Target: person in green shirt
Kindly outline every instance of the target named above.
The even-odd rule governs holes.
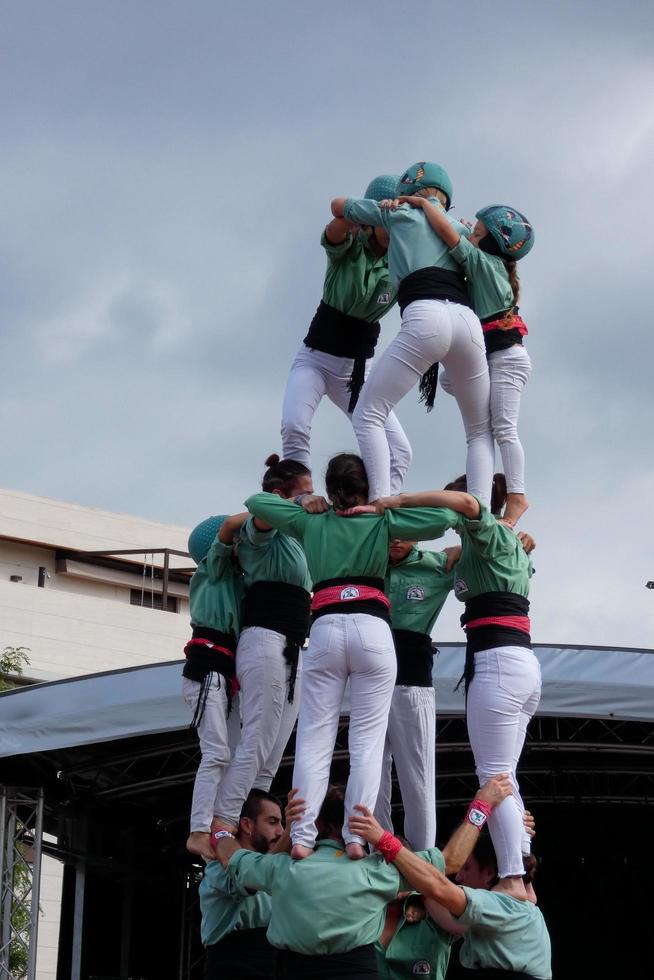
[[[326,795],[318,817],[320,838],[315,852],[307,860],[295,861],[286,854],[257,854],[243,850],[228,833],[217,841],[217,857],[237,887],[264,891],[272,897],[271,919],[267,934],[270,944],[285,951],[283,967],[286,980],[305,980],[309,977],[321,977],[327,980],[377,975],[374,944],[382,931],[387,904],[409,887],[394,865],[377,853],[358,861],[347,861],[342,831],[345,813],[343,789],[333,786]],[[436,847],[420,852],[415,859],[422,864],[452,873],[460,868],[474,846],[479,835],[479,829],[470,821],[463,821],[441,853]],[[478,803],[490,810],[501,801],[511,789],[507,778],[503,777],[492,781],[478,793]]]
[[[299,704],[299,687],[296,695],[296,679],[300,670],[300,652],[309,630],[311,582],[302,545],[295,539],[249,513],[245,521],[238,514],[233,525],[226,521],[219,534],[226,546],[230,545],[234,532],[238,533],[237,550],[245,588],[240,635],[236,652],[236,675],[239,685],[239,701],[242,726],[237,746],[216,793],[213,826],[235,829],[245,799],[252,788],[269,789],[296,721]],[[294,460],[280,460],[276,453],[267,459],[262,488],[267,493],[285,500],[313,490],[311,474],[304,465]]]
[[[416,976],[427,976],[435,980],[444,980],[448,965],[454,936],[435,921],[427,913],[423,897],[414,893],[406,897],[403,892],[396,901],[387,906],[384,928],[375,946],[380,980],[411,980]]]
[[[422,211],[432,228],[449,248],[449,253],[465,272],[473,307],[482,324],[490,377],[491,429],[500,451],[508,486],[508,499],[504,519],[514,525],[527,509],[524,480],[525,459],[517,428],[522,393],[531,373],[531,361],[522,341],[529,331],[518,313],[519,282],[515,263],[531,251],[535,240],[532,226],[528,219],[513,207],[494,205],[482,208],[475,214],[478,220],[467,238],[452,225],[440,203],[413,195],[382,203],[392,208],[404,204]],[[441,375],[441,386],[452,394],[449,377]]]
[[[404,834],[413,850],[433,846],[436,837],[435,768],[436,718],[435,693],[432,674],[434,657],[431,631],[453,586],[454,574],[451,568],[453,548],[438,552],[421,551],[414,542],[394,539],[390,543],[388,568],[385,580],[385,592],[390,601],[392,629],[397,661],[397,676],[390,709],[379,793],[375,807],[375,816],[383,826],[391,826],[391,769],[394,760],[404,808]]]
[[[224,545],[217,536],[225,524],[240,526],[248,515],[242,514],[233,519],[223,515],[208,518],[194,529],[189,537],[188,550],[198,567],[191,578],[189,591],[192,637],[184,649],[186,660],[183,670],[183,698],[193,713],[192,727],[196,729],[200,743],[201,759],[194,783],[189,837],[186,846],[190,852],[212,860],[210,835],[218,786],[230,760],[228,720],[232,702],[232,689],[235,679],[235,652],[240,629],[241,607],[244,591],[242,574],[234,562],[231,545]]]
[[[327,265],[322,298],[307,335],[291,367],[284,396],[281,429],[283,458],[296,460],[311,468],[310,437],[313,417],[322,398],[326,396],[349,417],[354,410],[380,333],[379,319],[396,303],[396,292],[390,281],[387,255],[388,237],[382,229],[364,228],[340,217],[332,220],[322,233],[321,244],[326,251]],[[391,412],[385,422],[385,437],[390,458],[393,492],[399,492],[411,461],[411,446],[396,416]],[[374,179],[366,190],[366,196],[378,200],[389,196],[397,183],[396,176],[381,176]]]
[[[467,727],[480,784],[499,771],[510,773],[514,793],[492,816],[489,827],[497,855],[500,881],[497,887],[518,898],[524,898],[523,853],[529,853],[529,840],[524,829],[524,807],[519,791],[516,772],[528,725],[540,701],[541,687],[540,665],[531,648],[529,609],[529,581],[533,571],[531,562],[518,536],[474,497],[464,494],[473,503],[456,530],[461,534],[461,556],[455,567],[454,593],[466,606],[461,622],[467,637],[465,670]],[[443,491],[402,495],[380,501],[376,509],[428,506],[443,506],[449,492],[465,488],[465,477]],[[494,508],[499,512],[504,501],[494,501]]]
[[[382,228],[390,235],[389,266],[394,282],[398,284],[398,299],[402,320],[399,332],[372,369],[353,415],[353,425],[370,482],[371,500],[390,495],[391,491],[389,450],[382,426],[395,405],[418,383],[428,409],[433,408],[439,361],[446,365],[464,426],[467,446],[466,468],[471,492],[488,501],[494,466],[494,447],[490,424],[490,383],[480,322],[471,308],[464,275],[442,241],[434,233],[422,211],[403,205],[394,211],[382,209],[376,201],[354,198],[337,198],[332,201],[332,214],[353,222]],[[399,182],[397,194],[417,195],[442,202],[449,209],[453,192],[450,177],[436,162],[420,162],[409,168]],[[461,235],[468,230],[456,221],[453,225]]]
[[[274,975],[278,951],[267,942],[266,932],[271,916],[271,899],[263,892],[250,893],[247,889],[237,887],[218,861],[212,860],[207,864],[199,890],[201,917],[201,940],[206,949],[206,980],[217,980],[228,975],[231,980],[253,980]],[[241,848],[257,853],[282,852],[290,849],[290,839],[284,828],[279,800],[264,790],[252,789],[241,810],[236,838]],[[290,796],[286,814],[286,827],[293,818],[293,802]]]
[[[424,896],[427,908],[443,927],[455,935],[465,935],[460,957],[463,968],[494,972],[483,975],[496,976],[504,974],[529,980],[551,980],[551,945],[545,921],[533,898],[518,898],[506,893],[497,878],[497,865],[482,859],[481,835],[479,842],[480,858],[470,856],[456,875],[456,883],[449,880],[438,866],[428,864],[385,832],[366,807],[358,807],[359,814],[352,822],[358,833],[371,844],[390,853],[392,861],[409,885]],[[478,799],[471,804],[467,819],[483,826],[484,816]]]
[[[357,800],[373,807],[377,798],[388,715],[397,670],[395,653],[389,623],[389,602],[383,591],[390,539],[430,540],[460,523],[459,510],[478,506],[467,494],[446,494],[441,509],[419,508],[389,512],[380,517],[342,517],[339,512],[368,500],[368,482],[361,458],[351,454],[340,454],[330,460],[325,479],[329,503],[321,497],[306,495],[299,504],[272,494],[258,493],[246,501],[247,509],[256,517],[301,541],[313,583],[312,620],[309,644],[304,656],[293,782],[307,802],[306,813],[293,825],[293,857],[310,855],[316,836],[315,820],[328,785],[330,765],[346,683],[350,682],[350,709],[349,732],[350,766],[345,805],[348,818]],[[343,832],[348,854],[353,858],[363,856],[361,844],[345,825]]]

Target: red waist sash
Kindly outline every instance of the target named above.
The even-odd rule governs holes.
[[[381,603],[386,609],[390,609],[390,601],[380,589],[364,585],[344,584],[345,585],[330,586],[319,590],[313,596],[311,606],[311,612],[317,612],[326,606],[355,601],[371,600]]]
[[[529,616],[488,616],[469,621],[465,624],[464,629],[468,630],[472,628],[493,625],[516,629],[530,634],[531,625]]]
[[[521,336],[528,335],[528,330],[527,326],[519,315],[514,314],[510,321],[503,317],[482,324],[483,333],[487,333],[493,330],[508,330],[517,329]]]

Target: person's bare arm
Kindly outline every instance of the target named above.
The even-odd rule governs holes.
[[[455,936],[461,936],[465,935],[467,931],[467,927],[460,924],[458,921],[444,906],[432,899],[424,898],[425,907],[430,918],[444,930]]]
[[[215,835],[213,839],[216,855],[216,859],[219,860],[223,867],[226,868],[232,855],[237,851],[242,849],[240,844],[233,835],[227,835],[216,840]]]
[[[223,544],[232,545],[234,541],[235,536],[245,522],[251,515],[247,512],[238,514],[227,517],[220,529],[219,534],[219,539]]]
[[[442,850],[445,861],[445,874],[449,875],[453,874],[459,870],[473,851],[479,837],[479,828],[466,819],[457,827]],[[506,773],[499,776],[492,778],[477,791],[475,798],[486,802],[493,808],[497,806],[508,796],[512,794],[511,781]]]
[[[434,232],[440,237],[449,248],[455,247],[460,242],[460,236],[448,220],[443,209],[435,205],[429,199],[418,196],[400,196],[397,200],[398,204],[406,203],[415,208],[421,208]]]
[[[403,493],[392,496],[380,498],[371,504],[359,505],[340,512],[344,516],[357,516],[368,513],[383,515],[386,509],[391,509],[415,507],[449,508],[469,518],[477,518],[480,513],[480,506],[476,498],[464,491],[430,491],[414,493]]]
[[[347,237],[357,226],[352,223],[343,217],[339,217],[332,220],[325,228],[325,235],[328,242],[332,245],[339,245],[343,243]]]

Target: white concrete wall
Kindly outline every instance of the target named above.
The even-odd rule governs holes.
[[[40,913],[38,932],[36,974],[37,980],[56,980],[58,946],[63,872],[63,865],[58,861],[45,855],[42,861],[41,876]]]

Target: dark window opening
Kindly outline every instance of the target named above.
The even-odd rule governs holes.
[[[163,609],[162,593],[138,589],[130,589],[130,604],[162,611]],[[176,597],[172,596],[167,596],[166,611],[178,613],[178,601]]]

